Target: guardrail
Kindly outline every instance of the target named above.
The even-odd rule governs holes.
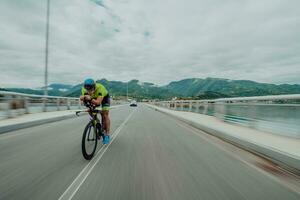
[[[278,104],[278,100],[282,102],[279,103],[285,103],[283,101],[298,100],[300,104],[300,94],[292,94],[290,95],[275,95],[263,96],[245,97],[225,98],[216,99],[202,100],[182,100],[162,101],[153,101],[150,103],[158,104],[160,105],[169,103],[174,104],[179,104],[182,106],[184,105],[182,104],[187,104],[191,105],[195,103],[233,103],[244,102],[242,103],[249,102],[254,102],[252,103],[262,102],[266,104],[269,104],[274,102],[275,100]]]
[[[64,110],[77,109],[82,107],[79,98],[61,97],[57,96],[53,96],[33,95],[21,93],[2,91],[0,91],[0,119],[16,117],[16,116],[24,114],[40,112],[55,111]]]
[[[194,112],[207,115],[214,116],[224,121],[245,125],[252,128],[269,131],[275,133],[300,138],[300,94],[294,94],[290,95],[283,95],[263,96],[247,97],[227,98],[208,100],[179,100],[154,102],[150,102],[151,104],[179,111],[183,111]]]

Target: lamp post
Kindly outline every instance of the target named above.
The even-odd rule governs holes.
[[[50,10],[50,0],[47,0],[47,6],[46,23],[46,37],[45,54],[45,75],[44,79],[45,83],[44,88],[44,95],[43,110],[46,111],[47,96],[48,94],[48,63],[49,45],[49,28]]]
[[[127,83],[127,103],[128,101],[128,81]]]

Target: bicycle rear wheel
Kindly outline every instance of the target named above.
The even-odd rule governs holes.
[[[83,133],[82,142],[82,151],[83,157],[87,160],[91,160],[96,150],[97,144],[97,136],[96,131],[97,131],[95,126],[94,126],[92,122],[89,122],[85,128],[85,129]]]

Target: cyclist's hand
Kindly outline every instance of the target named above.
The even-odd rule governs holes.
[[[87,100],[84,98],[83,102],[84,106],[89,107],[91,106],[91,101]]]
[[[97,103],[95,99],[92,99],[91,102],[93,105],[97,105]]]
[[[84,101],[84,96],[80,96],[80,101],[84,102],[82,101]]]
[[[91,101],[91,96],[89,95],[85,95],[84,98],[85,101]]]

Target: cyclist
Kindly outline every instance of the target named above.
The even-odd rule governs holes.
[[[110,120],[109,116],[110,98],[109,94],[105,87],[101,84],[100,83],[96,83],[93,79],[89,78],[84,81],[81,93],[80,99],[82,102],[89,101],[96,107],[102,105],[102,113],[104,126],[105,130],[104,131],[103,144],[108,144],[110,140],[109,131],[110,133]]]

